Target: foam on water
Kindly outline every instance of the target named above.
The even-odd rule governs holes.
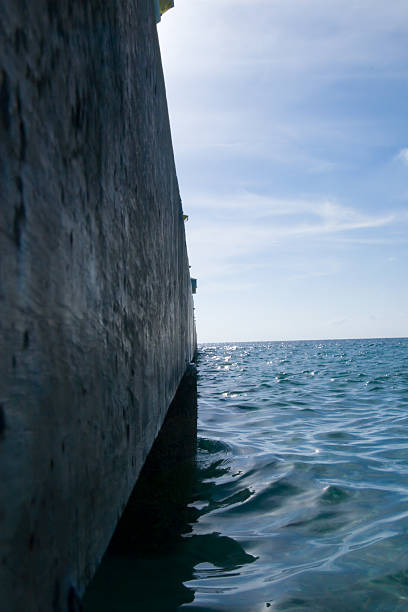
[[[197,518],[170,558],[158,558],[148,568],[167,591],[167,600],[151,591],[142,610],[258,611],[267,609],[279,611],[383,611],[408,610],[408,339],[366,340],[201,345],[199,360],[199,436],[197,481],[191,504]],[[146,561],[139,561],[139,572],[145,571]],[[184,573],[173,574],[178,563]],[[133,603],[136,610],[139,595],[135,593]],[[177,597],[172,596],[177,581]]]

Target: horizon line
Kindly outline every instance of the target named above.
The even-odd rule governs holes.
[[[291,339],[269,340],[223,340],[205,341],[197,342],[197,346],[204,344],[229,344],[262,343],[270,343],[293,342],[317,342],[338,341],[361,340],[407,340],[408,336],[389,336],[379,337],[375,336],[373,337],[368,337],[327,338],[303,339]]]

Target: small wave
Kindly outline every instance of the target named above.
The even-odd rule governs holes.
[[[208,505],[201,510],[201,514],[205,514],[222,508],[226,508],[240,504],[244,503],[255,493],[248,488],[244,488],[229,496],[230,497],[223,498],[219,500],[213,500],[208,503]]]
[[[266,512],[268,513],[284,504],[287,499],[296,495],[302,492],[300,488],[291,484],[284,479],[281,479],[272,483],[260,491],[252,495],[249,500],[239,506],[232,508],[227,512],[232,513],[255,513],[261,515]]]
[[[199,432],[196,480],[190,499],[194,511],[189,530],[169,563],[168,557],[155,575],[149,558],[148,574],[156,584],[147,597],[174,571],[179,571],[184,597],[181,609],[259,612],[264,609],[300,612],[386,612],[408,610],[408,523],[407,500],[408,453],[406,442],[408,434],[408,339],[382,340],[292,342],[208,345],[200,348],[199,373]],[[139,572],[131,572],[131,585]],[[215,370],[228,364],[230,369]]]
[[[294,611],[299,612],[303,612],[312,610],[310,606],[311,602],[306,599],[301,598],[297,597],[290,597],[282,599],[279,603],[278,601],[273,607],[273,610],[283,612],[290,612]]]
[[[198,445],[198,449],[209,452],[209,453],[230,452],[230,446],[226,443],[218,440],[203,438],[198,438],[197,445]]]
[[[320,497],[320,502],[325,504],[329,504],[331,505],[343,503],[350,498],[350,493],[344,488],[338,486],[330,485],[325,488],[323,493]]]
[[[335,440],[339,440],[352,441],[360,438],[361,437],[356,435],[345,431],[336,430],[334,431],[324,432],[321,434],[319,434],[315,437],[319,439]]]
[[[244,411],[251,411],[258,410],[262,407],[258,404],[254,404],[249,402],[247,403],[235,403],[235,402],[230,405],[235,409],[236,409]]]

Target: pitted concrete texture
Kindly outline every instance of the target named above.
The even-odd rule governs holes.
[[[182,213],[173,156],[153,4],[152,0],[85,0],[0,0],[0,366],[0,608],[12,612],[62,612],[75,609],[103,554],[195,348],[192,299]]]

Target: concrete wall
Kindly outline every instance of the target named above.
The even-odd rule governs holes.
[[[29,0],[0,0],[0,389],[0,606],[9,612],[54,611],[74,610],[106,547],[193,352],[195,343],[191,290],[180,199],[174,165],[165,94],[152,0]]]

